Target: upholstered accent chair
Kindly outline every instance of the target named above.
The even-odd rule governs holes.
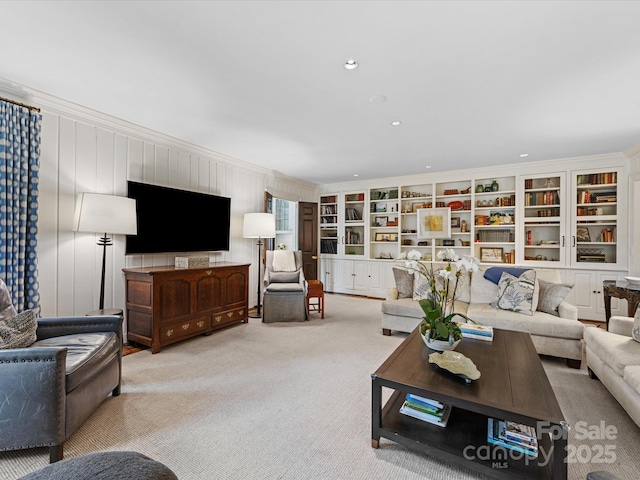
[[[49,447],[50,463],[57,462],[63,458],[63,443],[95,410],[111,394],[115,396],[120,395],[122,352],[122,316],[81,316],[58,318],[38,318],[35,342],[24,348],[12,348],[0,349],[0,451],[40,447]]]
[[[264,278],[263,301],[263,316],[262,321],[266,323],[275,322],[305,321],[308,317],[307,304],[307,286],[302,267],[302,251],[275,250],[266,252],[266,269]]]

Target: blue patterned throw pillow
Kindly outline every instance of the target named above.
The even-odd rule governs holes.
[[[634,317],[634,321],[632,331],[632,337],[635,341],[640,342],[640,308],[639,306],[636,310]]]
[[[495,308],[512,311],[528,315],[533,315],[533,296],[535,285],[535,270],[527,270],[517,277],[505,272],[502,273],[498,286],[497,298],[491,305]]]

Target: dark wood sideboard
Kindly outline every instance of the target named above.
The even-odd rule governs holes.
[[[127,333],[129,340],[151,347],[152,353],[158,353],[162,347],[201,334],[210,334],[215,330],[234,324],[248,322],[248,282],[249,264],[238,264],[226,262],[216,262],[207,267],[189,268],[177,268],[173,266],[130,268],[124,269],[126,285]]]

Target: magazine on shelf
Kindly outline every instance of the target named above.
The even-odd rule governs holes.
[[[530,426],[521,424],[511,421],[505,421],[505,432],[506,438],[513,441],[520,442],[530,445],[537,446],[537,442],[536,433],[534,428]]]
[[[488,418],[488,422],[487,441],[491,444],[519,452],[531,457],[536,458],[538,454],[537,446],[535,447],[517,442],[502,438],[501,437],[501,432],[504,432],[506,428],[504,421]]]
[[[400,409],[400,413],[438,426],[445,427],[448,421],[449,417],[452,407],[448,404],[444,405],[444,407],[439,414],[435,415],[430,414],[417,410],[408,406],[406,401]]]

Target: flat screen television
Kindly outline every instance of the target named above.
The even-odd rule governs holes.
[[[136,182],[128,181],[128,197],[136,200],[137,222],[137,235],[127,235],[125,252],[127,255],[138,254],[228,251],[230,238],[230,198],[214,195]]]

